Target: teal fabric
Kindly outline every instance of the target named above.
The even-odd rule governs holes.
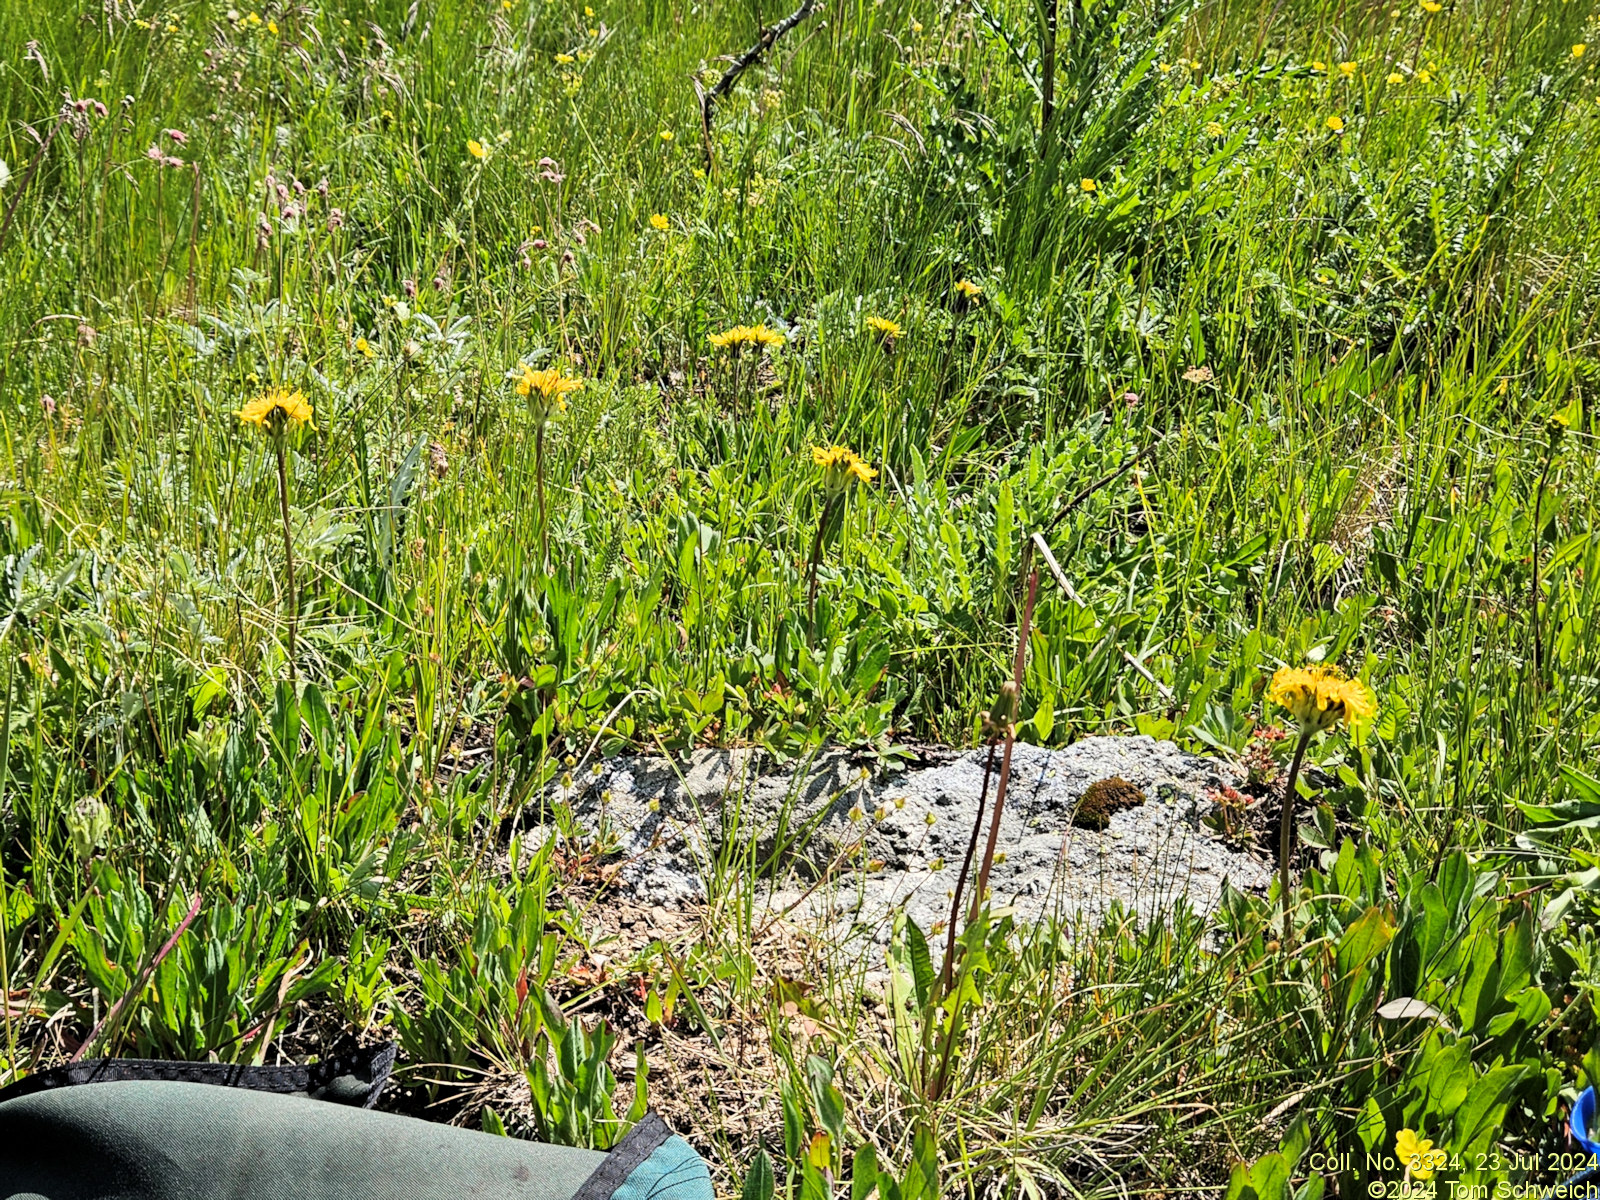
[[[708,1169],[699,1155],[681,1138],[673,1136],[654,1151],[647,1160],[634,1170],[613,1194],[612,1200],[713,1200],[714,1193]]]
[[[0,1103],[0,1197],[4,1200],[341,1200],[569,1200],[605,1157],[603,1153],[492,1136],[419,1120],[298,1097],[189,1083],[119,1080],[41,1092]],[[644,1191],[629,1199],[696,1200],[711,1195],[708,1182],[703,1192]]]

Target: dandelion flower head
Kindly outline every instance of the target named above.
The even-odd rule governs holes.
[[[277,434],[312,422],[313,410],[303,391],[273,388],[247,404],[234,414],[243,422],[273,434]]]
[[[669,226],[669,219],[663,214],[658,213],[650,215],[649,222],[653,229],[664,232],[668,230]]]
[[[764,325],[737,325],[723,332],[709,335],[709,340],[713,347],[720,348],[738,347],[747,344],[775,347],[783,345],[785,341],[784,335],[769,329]]]
[[[968,279],[963,278],[954,285],[954,290],[963,297],[969,299],[975,299],[983,296],[982,288]]]
[[[831,493],[843,490],[856,482],[871,484],[878,472],[866,464],[855,452],[844,446],[835,445],[828,447],[814,447],[812,451],[813,462],[822,470],[824,486]]]
[[[475,159],[484,160],[487,156],[487,151],[484,145],[476,139],[469,139],[467,143],[467,150]]]
[[[1343,131],[1345,126],[1341,117],[1337,115],[1332,115],[1327,118],[1325,122],[1326,128],[1332,132],[1339,133]]]
[[[903,329],[899,324],[892,320],[876,316],[868,316],[865,321],[867,327],[885,339],[891,340],[900,338],[903,334]]]
[[[1376,697],[1366,683],[1348,677],[1337,667],[1314,665],[1302,668],[1283,667],[1274,674],[1269,690],[1271,700],[1286,709],[1295,719],[1302,730],[1328,731],[1346,721],[1369,720],[1377,711]]]
[[[566,396],[581,389],[584,383],[582,379],[564,374],[560,368],[533,369],[525,363],[520,363],[515,379],[515,388],[518,395],[528,399],[536,419],[542,424],[557,412],[565,412],[567,408]]]

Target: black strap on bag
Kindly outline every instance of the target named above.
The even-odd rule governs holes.
[[[99,1059],[62,1065],[27,1077],[0,1090],[0,1103],[44,1091],[92,1083],[136,1080],[197,1083],[262,1092],[307,1095],[311,1098],[372,1109],[389,1078],[395,1064],[397,1048],[393,1042],[382,1046],[365,1048],[309,1065],[259,1066],[132,1059]]]

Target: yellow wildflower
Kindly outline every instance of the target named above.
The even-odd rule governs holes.
[[[829,493],[836,493],[849,487],[856,482],[871,484],[878,472],[866,464],[855,452],[844,446],[835,445],[828,447],[814,447],[812,451],[813,462],[822,470],[824,487]]]
[[[234,414],[243,423],[255,426],[269,433],[276,435],[312,422],[313,410],[302,391],[273,388],[250,402]]]
[[[663,232],[669,230],[669,219],[663,214],[658,213],[650,215],[649,222],[653,229]]]
[[[903,334],[903,329],[899,324],[892,320],[876,316],[868,316],[865,321],[866,326],[885,339],[890,341],[900,338]]]
[[[1418,78],[1421,83],[1426,84],[1431,83],[1432,79],[1432,73],[1426,70],[1424,70],[1418,73]]]
[[[709,340],[713,347],[720,348],[737,347],[747,344],[776,347],[785,343],[784,335],[769,329],[764,325],[751,326],[747,325],[737,325],[721,333],[709,335]]]
[[[1577,43],[1572,46],[1571,51],[1572,58],[1582,58],[1586,50],[1586,43]]]
[[[1269,690],[1270,699],[1288,711],[1303,730],[1329,731],[1344,721],[1360,721],[1369,719],[1376,714],[1376,698],[1369,686],[1357,679],[1349,679],[1338,667],[1314,665],[1306,668],[1284,667],[1275,672]]]
[[[1430,1139],[1423,1138],[1411,1129],[1401,1129],[1396,1138],[1396,1155],[1413,1180],[1426,1181],[1431,1179],[1435,1170],[1445,1166],[1448,1161],[1448,1154],[1441,1149],[1436,1149]]]
[[[569,65],[577,61],[573,55],[564,53],[559,53],[555,55],[555,60],[558,64],[565,65]]]
[[[1421,7],[1426,13],[1435,14],[1442,10],[1442,4],[1435,0],[1421,0]]]
[[[279,31],[275,21],[269,19],[266,23],[266,28],[270,35],[277,35]]]
[[[1347,61],[1339,63],[1339,69],[1342,75],[1349,77],[1354,76],[1358,68],[1358,64],[1353,61]]]
[[[1224,134],[1224,128],[1222,124],[1216,121],[1210,121],[1205,127],[1205,132],[1209,137],[1216,138],[1221,138]]]
[[[665,129],[660,131],[658,135],[661,141],[666,142],[670,142],[674,140],[675,136],[674,131]]]
[[[968,279],[963,279],[954,284],[954,290],[963,297],[970,300],[976,299],[982,296],[982,288]]]
[[[1314,60],[1311,65],[1312,71],[1320,73],[1325,73],[1327,69],[1326,63],[1318,60]]]
[[[1337,115],[1332,115],[1327,118],[1325,122],[1326,128],[1332,132],[1339,133],[1343,131],[1345,126],[1342,118]]]
[[[1404,83],[1404,77],[1402,73],[1397,71],[1389,73],[1386,77],[1386,82],[1391,85],[1396,85]]]
[[[469,139],[467,143],[467,150],[473,157],[479,160],[484,160],[487,156],[488,152],[482,143],[475,139]]]
[[[1097,190],[1097,184],[1095,180],[1091,178],[1083,178],[1080,182],[1080,187],[1083,192],[1088,193],[1095,193]]]
[[[582,379],[564,374],[560,368],[548,368],[536,371],[525,363],[519,363],[515,386],[518,395],[527,398],[536,421],[542,425],[558,412],[565,412],[567,408],[566,396],[581,389],[585,383]]]
[[[368,359],[375,357],[375,350],[365,337],[357,337],[353,343],[354,349]]]

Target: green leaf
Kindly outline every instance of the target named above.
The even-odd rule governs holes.
[[[865,1142],[856,1151],[852,1159],[851,1174],[851,1200],[867,1200],[878,1188],[878,1170],[874,1145],[870,1142]]]
[[[925,1010],[929,1002],[934,982],[934,973],[931,962],[931,955],[925,937],[915,921],[908,916],[905,923],[906,943],[915,984],[918,1007]]]
[[[746,1171],[741,1194],[741,1200],[773,1200],[776,1190],[776,1180],[771,1160],[766,1151],[758,1148]]]

